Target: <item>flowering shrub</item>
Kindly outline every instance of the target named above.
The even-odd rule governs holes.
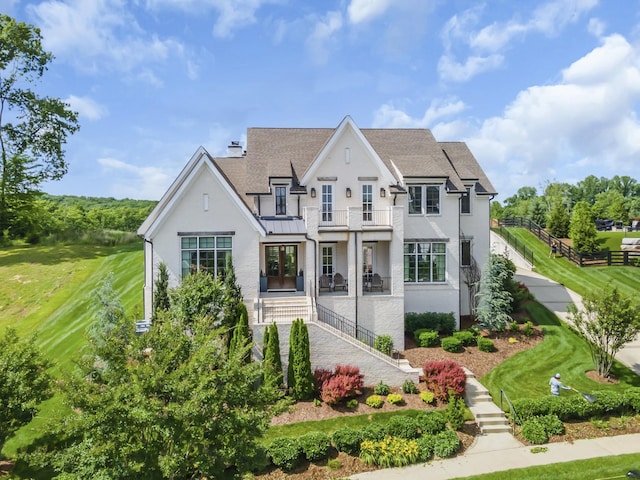
[[[444,360],[442,361],[432,361],[425,363],[423,369],[427,388],[434,393],[435,398],[441,401],[446,401],[449,395],[449,391],[453,391],[454,397],[461,397],[465,391],[466,376],[464,371],[458,363],[450,360]]]
[[[391,393],[387,396],[387,400],[389,404],[397,405],[402,404],[404,401],[402,395],[397,393]]]
[[[323,369],[319,369],[314,372],[314,377],[317,385],[319,385],[320,397],[325,403],[333,405],[338,403],[344,399],[360,395],[363,384],[364,375],[360,374],[359,369],[356,367],[345,365],[338,365],[333,372]]]
[[[420,457],[420,450],[416,440],[409,440],[390,436],[381,441],[376,442],[367,440],[363,441],[361,445],[360,459],[367,465],[377,465],[385,467],[402,467],[417,462]]]
[[[379,395],[375,394],[370,396],[366,399],[366,404],[371,407],[374,408],[380,408],[383,406],[384,402],[383,398]]]

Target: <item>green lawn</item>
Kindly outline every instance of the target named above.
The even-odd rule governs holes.
[[[640,289],[640,268],[627,266],[597,267],[580,267],[565,258],[559,257],[555,259],[548,257],[549,249],[547,245],[526,229],[522,228],[509,228],[509,232],[534,252],[535,262],[535,271],[564,285],[570,289],[582,295],[594,289],[599,289],[615,285],[625,296],[637,297],[637,293]],[[600,232],[601,238],[611,238],[625,232]],[[640,232],[632,232],[636,234],[640,236]]]
[[[115,273],[114,286],[129,316],[136,319],[142,316],[143,254],[142,242],[114,247],[83,245],[44,247],[21,246],[0,249],[0,330],[8,326],[14,326],[22,337],[37,332],[38,342],[46,356],[53,362],[52,373],[58,377],[62,369],[69,368],[85,343],[84,333],[87,326],[94,320],[97,309],[93,297],[93,292],[110,272]],[[64,408],[57,396],[45,403],[38,417],[5,444],[2,453],[8,456],[13,456],[18,448],[29,444],[40,435],[42,423],[49,418],[56,418]]]
[[[519,469],[515,469],[468,477],[464,477],[464,480],[588,480],[597,480],[624,478],[631,469],[640,469],[640,454],[627,454],[616,456],[605,457],[569,462],[552,464]],[[463,477],[459,477],[454,480],[463,480]],[[539,453],[535,455],[544,455],[544,453]]]
[[[555,371],[562,372],[563,382],[585,393],[596,390],[611,390],[620,391],[632,386],[640,386],[640,378],[624,365],[616,362],[612,370],[613,375],[619,379],[619,383],[605,385],[592,381],[583,373],[594,368],[588,348],[585,343],[551,312],[537,302],[533,302],[526,306],[529,313],[543,329],[545,340],[532,349],[521,352],[504,362],[480,379],[481,383],[487,387],[495,401],[499,402],[501,389],[505,392],[510,400],[546,396],[549,392],[548,380]],[[578,395],[574,392],[567,391],[562,395]]]

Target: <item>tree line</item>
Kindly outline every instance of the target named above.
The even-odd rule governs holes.
[[[521,187],[516,194],[505,199],[503,205],[499,202],[491,202],[491,217],[495,219],[510,217],[525,217],[546,229],[550,234],[558,238],[572,238],[573,248],[581,252],[592,252],[598,250],[597,234],[595,221],[599,219],[609,219],[627,226],[631,225],[633,220],[640,220],[640,184],[633,178],[626,176],[615,176],[611,179],[590,175],[575,184],[552,182],[547,183],[542,194],[539,195],[535,187]]]

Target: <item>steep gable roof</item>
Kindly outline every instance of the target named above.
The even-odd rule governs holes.
[[[314,168],[314,163],[338,136],[341,130],[350,126],[388,171],[395,181],[403,184],[410,179],[446,179],[447,191],[452,192],[463,192],[470,181],[477,181],[477,193],[495,195],[496,191],[464,142],[438,142],[429,129],[359,129],[348,115],[337,128],[248,128],[247,133],[246,155],[242,157],[216,158],[212,160],[224,174],[248,208],[252,208],[251,200],[248,196],[260,194],[269,194],[270,178],[288,178],[304,180]]]
[[[476,181],[476,193],[488,195],[496,195],[497,193],[495,189],[484,172],[468,147],[465,142],[438,142],[442,149],[461,179],[466,183],[472,181]]]
[[[242,200],[238,187],[234,182],[242,183],[242,178],[246,177],[241,165],[227,168],[225,173],[204,148],[200,146],[168,189],[150,214],[137,231],[138,235],[148,238],[152,236],[155,230],[162,222],[175,203],[180,199],[181,195],[191,182],[196,174],[203,165],[211,171],[214,176],[218,178],[234,202],[236,202],[244,213],[248,221],[260,232],[264,234],[264,228],[253,215],[247,203]]]

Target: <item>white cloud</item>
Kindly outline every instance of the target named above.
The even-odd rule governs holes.
[[[88,97],[79,97],[71,94],[65,101],[71,106],[71,109],[79,113],[81,121],[83,117],[92,120],[98,120],[109,114],[107,107],[96,102],[92,99]]]
[[[228,38],[233,36],[236,31],[256,23],[257,22],[256,13],[263,5],[276,3],[280,3],[282,0],[146,0],[147,7],[151,9],[168,8],[177,9],[191,13],[195,15],[201,15],[206,13],[210,10],[215,10],[219,14],[213,26],[213,33],[216,37],[223,38]]]
[[[455,115],[461,112],[465,109],[465,105],[462,101],[454,99],[438,99],[433,101],[429,107],[421,118],[413,118],[401,110],[387,104],[383,105],[375,112],[373,124],[374,128],[430,128],[437,120]]]
[[[504,59],[503,55],[493,54],[485,57],[479,56],[469,56],[464,63],[459,63],[453,58],[447,55],[443,55],[439,60],[437,68],[440,78],[455,82],[466,82],[477,75],[486,71],[494,70],[502,64]]]
[[[595,18],[590,18],[588,26],[588,31],[592,34],[597,37],[602,37],[606,29],[606,25],[602,20]]]
[[[554,36],[567,25],[574,22],[597,5],[598,0],[553,0],[537,7],[528,20],[522,21],[517,15],[505,22],[495,22],[476,31],[475,27],[479,22],[485,10],[484,6],[476,6],[452,17],[447,21],[442,31],[442,38],[445,51],[437,68],[442,80],[464,82],[483,72],[496,69],[503,63],[504,52],[516,38],[523,38],[530,33],[538,33],[548,36]],[[454,51],[468,48],[466,61],[456,61]]]
[[[175,178],[175,173],[165,171],[157,167],[139,167],[114,158],[105,157],[96,160],[102,167],[105,173],[108,173],[112,178],[112,193],[120,198],[155,199],[159,198],[163,195],[173,179]]]
[[[62,58],[73,64],[78,69],[94,73],[110,70],[129,72],[135,71],[139,66],[165,62],[171,54],[181,55],[184,47],[178,42],[171,39],[162,39],[144,32],[132,14],[127,9],[128,3],[121,0],[97,0],[88,2],[83,0],[71,0],[67,2],[48,0],[35,5],[28,5],[27,9],[34,18],[41,29],[46,49],[53,52],[58,58]]]
[[[637,175],[637,159],[640,154],[640,122],[637,117],[636,106],[640,101],[640,50],[620,35],[611,35],[602,39],[601,45],[567,67],[556,84],[530,87],[520,92],[501,115],[478,121],[458,116],[466,107],[462,101],[456,99],[433,102],[422,117],[413,117],[401,110],[385,104],[375,114],[375,126],[398,127],[426,127],[431,129],[438,140],[465,140],[501,194],[501,199],[515,193],[515,185],[537,186],[555,178],[559,171],[565,179],[575,178],[581,179],[590,174],[610,176],[617,175]]]
[[[388,8],[391,7],[394,2],[393,0],[352,0],[347,9],[349,21],[354,24],[356,24],[369,21],[385,13]]]
[[[324,18],[316,22],[314,29],[307,39],[307,45],[311,52],[313,57],[314,63],[321,65],[325,64],[328,60],[329,54],[330,44],[335,43],[334,34],[342,29],[343,23],[342,14],[338,11],[331,11],[326,14]]]

